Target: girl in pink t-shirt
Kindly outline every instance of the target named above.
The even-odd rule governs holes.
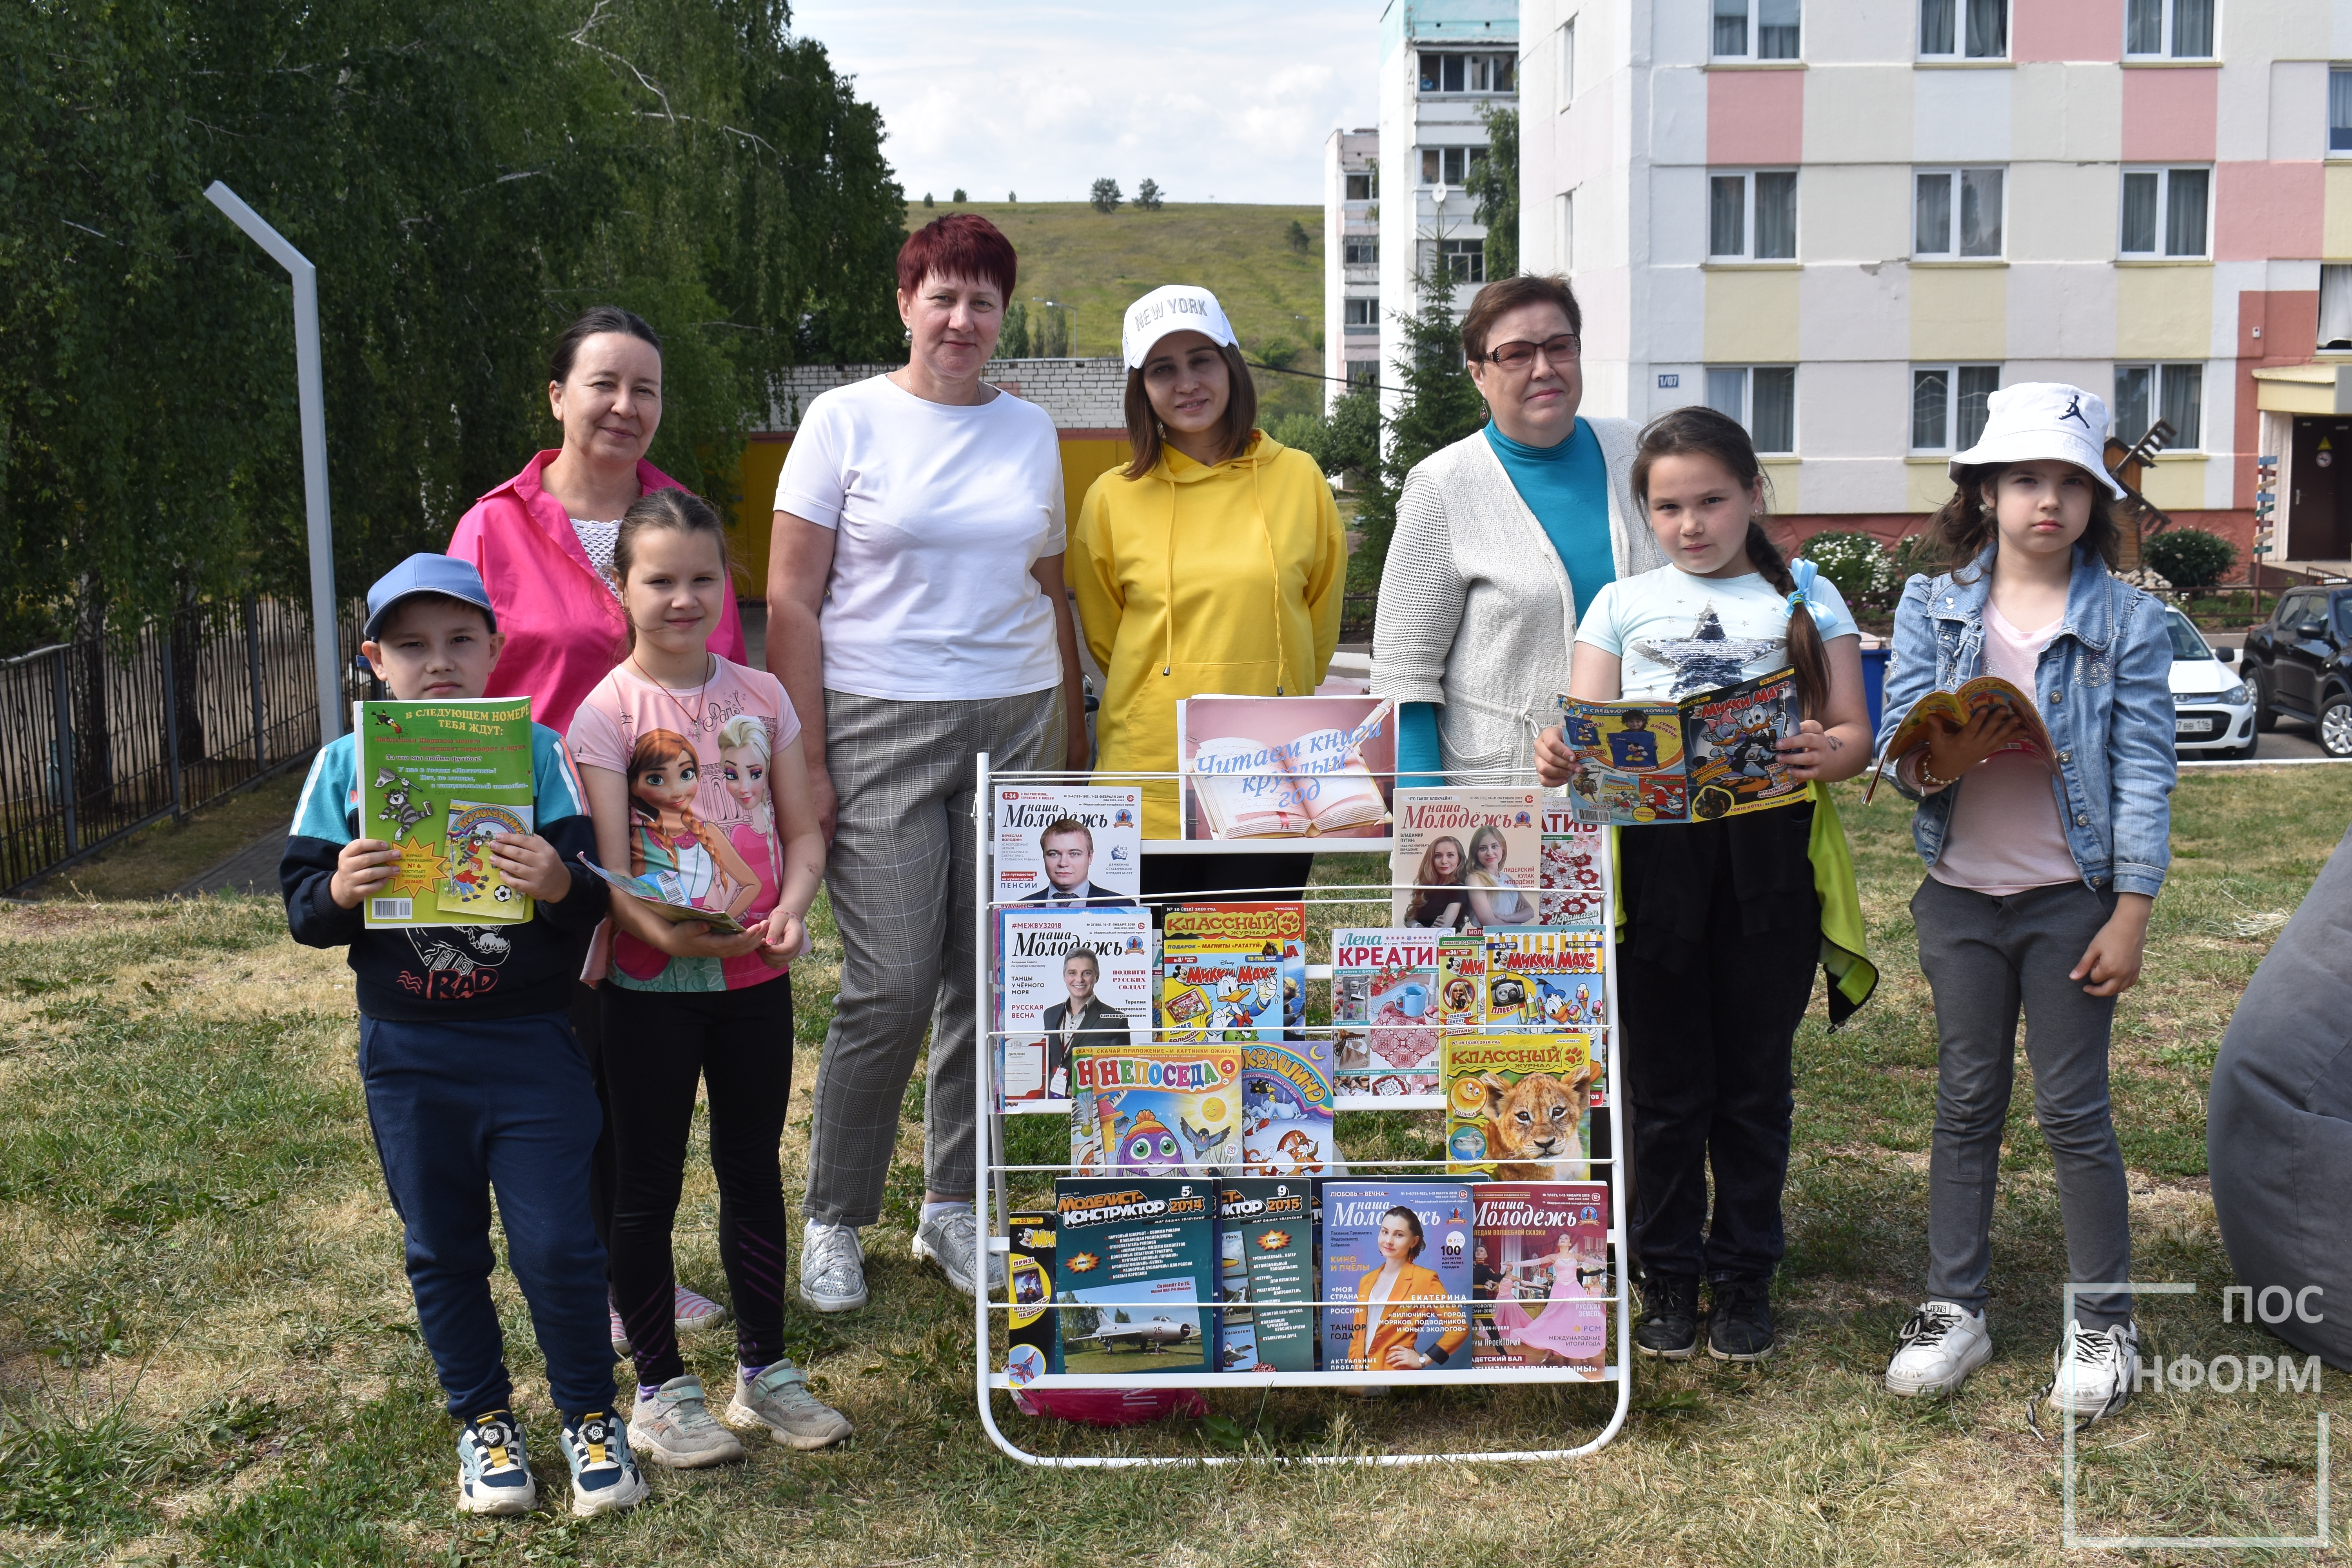
[[[849,1424],[817,1402],[782,1350],[787,1234],[779,1153],[791,1083],[793,1015],[789,965],[806,947],[804,919],[823,872],[824,847],[802,757],[799,719],[778,679],[710,652],[708,643],[730,590],[722,527],[709,506],[681,490],[663,489],[631,506],[621,525],[614,563],[633,638],[629,656],[583,699],[568,738],[588,794],[600,858],[654,883],[668,900],[740,922],[740,933],[691,919],[674,922],[647,901],[615,891],[610,962],[600,989],[616,1171],[610,1255],[613,1293],[637,1369],[631,1445],[653,1463],[692,1468],[741,1457],[740,1442],[711,1415],[700,1380],[687,1372],[676,1344],[671,1236],[698,1085],[708,1082],[711,1157],[721,1196],[719,1249],[735,1310],[740,1365],[726,1418],[805,1448],[848,1435]]]

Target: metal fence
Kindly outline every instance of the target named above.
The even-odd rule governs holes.
[[[44,647],[0,663],[0,885],[12,892],[165,816],[181,816],[301,762],[315,751],[320,740],[310,610],[299,601],[251,598],[201,603],[126,635],[110,635]],[[361,693],[353,668],[361,611],[354,604],[341,619],[345,702]]]

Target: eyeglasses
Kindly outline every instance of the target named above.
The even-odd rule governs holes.
[[[1580,358],[1580,334],[1571,332],[1552,337],[1538,344],[1525,341],[1515,341],[1496,346],[1481,357],[1507,370],[1518,371],[1527,369],[1539,351],[1555,367],[1577,363]]]

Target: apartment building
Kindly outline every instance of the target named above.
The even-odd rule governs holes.
[[[1370,127],[1350,131],[1334,130],[1327,140],[1325,158],[1325,220],[1326,293],[1324,334],[1327,406],[1349,385],[1376,380],[1381,357],[1378,202],[1378,131]]]
[[[2280,558],[2320,563],[2352,556],[2352,486],[2333,483],[2336,456],[2352,447],[2352,0],[1524,0],[1522,33],[1522,265],[1570,273],[1584,303],[1586,407],[1638,418],[1701,400],[1742,418],[1767,457],[1778,509],[1802,534],[1831,526],[1896,536],[1948,494],[1947,458],[1975,437],[1990,390],[2021,380],[2068,380],[2105,395],[2126,443],[2162,422],[2167,447],[2144,476],[2144,493],[2174,519],[2251,543],[2257,455],[2282,458]]]

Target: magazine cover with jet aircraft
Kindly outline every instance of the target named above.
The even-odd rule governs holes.
[[[1055,1180],[1056,1216],[1052,1297],[1060,1321],[1061,1373],[1147,1374],[1212,1370],[1212,1348],[1219,1344],[1217,1307],[1221,1253],[1217,1239],[1216,1182],[1164,1178],[1105,1180],[1065,1177]]]

